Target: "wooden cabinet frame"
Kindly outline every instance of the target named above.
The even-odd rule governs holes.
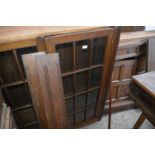
[[[47,37],[43,36],[59,36],[66,35],[78,34],[79,38],[84,37],[86,33],[90,33],[93,32],[94,34],[103,30],[106,36],[110,31],[112,40],[113,43],[109,43],[110,47],[114,50],[116,43],[116,39],[118,42],[119,35],[115,35],[118,33],[119,34],[115,29],[106,27],[107,28],[101,27],[96,27],[90,28],[86,27],[78,28],[74,27],[70,28],[64,28],[60,27],[56,28],[50,27],[50,30],[47,30],[47,32],[40,32],[39,28],[33,28],[35,27],[31,28],[34,29],[38,30],[37,34],[33,35],[29,34],[29,32],[24,33],[22,37],[18,37],[18,34],[20,34],[21,30],[17,31],[17,27],[15,32],[13,31],[9,31],[9,36],[7,35],[4,36],[4,40],[1,40],[0,47],[0,52],[2,56],[4,54],[3,53],[11,55],[12,60],[14,63],[14,67],[16,67],[16,74],[18,74],[20,78],[16,79],[12,79],[12,81],[11,82],[7,82],[3,81],[3,78],[2,78],[0,86],[4,95],[4,97],[7,103],[11,106],[17,122],[19,128],[38,128],[38,121],[35,114],[34,109],[32,102],[28,102],[23,104],[19,104],[23,102],[17,101],[19,102],[13,100],[11,95],[9,91],[14,91],[13,88],[17,87],[16,89],[21,87],[24,92],[26,99],[23,99],[26,101],[27,99],[31,100],[31,95],[30,97],[29,89],[27,83],[27,78],[25,77],[22,63],[19,58],[19,55],[21,55],[25,53],[31,53],[39,51],[46,51],[48,54],[48,50],[46,50],[47,45],[45,41]],[[15,34],[13,33],[17,33],[16,37],[15,37],[11,40],[6,40],[11,37],[10,36]],[[114,59],[115,52],[110,52],[112,56],[112,59]],[[99,118],[102,116],[97,116],[99,117],[94,117],[94,121],[97,121],[95,120]],[[92,34],[90,34],[86,37],[91,38]],[[29,117],[27,118],[23,118],[25,114]],[[32,116],[30,121],[29,114]],[[98,109],[102,111],[103,107]],[[111,74],[112,68],[109,74],[110,76]],[[101,95],[105,96],[105,93]],[[13,105],[17,106],[13,108]],[[35,39],[38,37],[40,39]],[[12,78],[13,74],[10,77]],[[42,36],[44,37],[40,37],[38,36]],[[8,70],[8,72],[12,72],[10,71]],[[18,95],[18,91],[16,91],[17,93]],[[24,29],[25,31],[25,28],[21,28]],[[37,45],[37,50],[36,48]]]

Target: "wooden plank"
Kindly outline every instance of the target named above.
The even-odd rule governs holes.
[[[55,54],[49,54],[41,56],[37,56],[36,58],[36,62],[38,71],[38,78],[40,85],[41,90],[40,88],[42,99],[43,97],[43,103],[41,104],[45,104],[49,106],[51,118],[53,119],[51,123],[51,127],[54,128],[66,128],[67,124],[66,117],[67,119],[66,112],[66,108],[64,95],[62,82],[61,75],[59,58],[57,53],[53,53]]]
[[[39,91],[38,84],[37,78],[38,80],[36,66],[35,57],[38,55],[44,55],[44,52],[38,52],[36,53],[23,55],[22,58],[26,74],[28,83],[29,86],[32,99],[35,111],[36,114],[38,119],[40,120],[41,128],[45,128],[49,127],[47,125],[47,120],[45,114],[44,107],[41,103],[41,105],[39,105],[38,101],[39,96],[38,89]]]
[[[23,56],[23,60],[26,71],[26,73],[31,92],[32,98],[38,114],[41,126],[41,128],[66,128],[66,123],[67,125],[66,118],[66,113],[65,100],[63,94],[63,90],[60,72],[59,60],[57,54],[51,54],[45,55],[41,53],[37,54],[30,54]]]

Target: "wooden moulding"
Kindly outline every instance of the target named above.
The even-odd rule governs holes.
[[[44,54],[41,52],[38,53],[23,55],[23,60],[26,73],[34,106],[40,123],[40,127],[43,128],[67,128],[65,100],[63,90],[62,81],[60,71],[59,60],[58,55],[57,53],[51,54]]]

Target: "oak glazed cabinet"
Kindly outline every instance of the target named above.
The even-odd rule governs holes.
[[[106,75],[102,81],[107,88],[108,84],[103,82],[108,80],[109,81],[110,76],[112,69],[112,63],[114,60],[116,44],[114,44],[118,41],[118,37],[113,37],[118,35],[113,35],[116,33],[115,29],[107,27],[1,27],[0,30],[1,37],[0,38],[0,85],[3,94],[6,101],[11,107],[16,120],[17,124],[19,128],[39,128],[38,122],[32,102],[31,96],[21,58],[23,54],[31,53],[39,51],[48,41],[42,42],[40,40],[41,36],[45,36],[42,38],[46,38],[59,37],[59,35],[67,34],[71,36],[75,33],[75,38],[69,37],[68,36],[69,42],[64,43],[63,39],[59,39],[61,40],[60,44],[57,44],[56,47],[60,52],[64,47],[69,49],[70,54],[68,58],[73,56],[69,63],[74,63],[70,67],[74,68],[67,68],[69,64],[65,64],[65,68],[62,71],[63,81],[66,81],[65,91],[65,95],[67,102],[70,107],[68,107],[69,113],[71,125],[73,127],[78,126],[78,122],[84,122],[83,119],[85,120],[93,117],[95,120],[101,117],[103,108],[101,103],[106,96],[106,92],[102,90],[99,85],[102,71]],[[100,93],[99,98],[100,101],[94,105],[95,101],[89,105],[89,101],[92,100],[90,97],[86,99],[87,94],[89,96],[94,95],[95,100],[97,98],[98,94],[97,94],[100,89],[105,93]],[[101,57],[93,59],[91,58],[94,50],[98,51]],[[80,100],[82,104],[77,107],[76,104],[71,104],[73,99],[74,103]],[[74,81],[71,86],[67,86],[67,82],[70,80]],[[92,79],[91,74],[98,75],[96,79]],[[79,83],[76,88],[72,88],[76,81]],[[110,63],[105,63],[102,58],[107,59]],[[55,52],[48,49],[43,50],[47,52]],[[63,56],[63,54],[60,54],[60,61]],[[82,63],[77,62],[82,58]],[[109,50],[114,52],[104,52]],[[92,82],[87,82],[89,78]],[[90,89],[85,88],[89,85]],[[70,51],[73,46],[73,52]],[[73,111],[70,110],[73,105]],[[46,47],[50,48],[53,46],[48,46]],[[88,107],[86,101],[87,100],[89,106]],[[79,113],[83,113],[82,115],[78,115]],[[100,34],[97,32],[103,32]],[[101,48],[103,50],[101,53]],[[78,52],[74,51],[78,50]],[[76,56],[74,55],[76,52]],[[107,70],[103,68],[107,68]]]

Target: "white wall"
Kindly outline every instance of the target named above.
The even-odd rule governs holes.
[[[155,30],[155,26],[145,26],[145,29],[146,31],[151,30]]]

